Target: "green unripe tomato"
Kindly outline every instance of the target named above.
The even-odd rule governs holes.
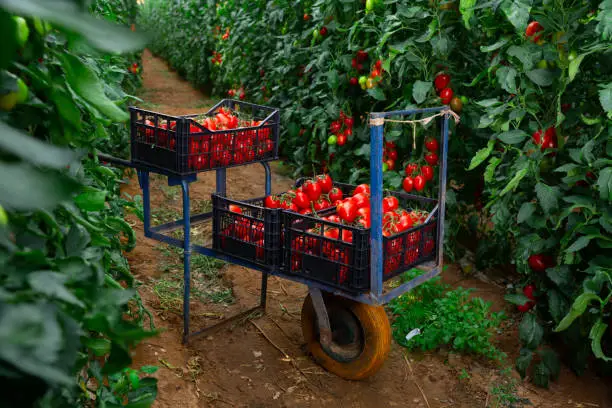
[[[320,38],[320,33],[318,29],[314,29],[312,33],[313,37],[315,40]]]
[[[8,216],[6,212],[2,206],[0,204],[0,226],[4,226],[8,224]]]
[[[371,12],[374,8],[375,4],[375,0],[366,0],[365,9],[366,7],[366,13],[367,13]]]
[[[468,103],[469,99],[465,96],[460,96],[460,99],[464,106],[465,105]]]
[[[21,49],[26,43],[29,37],[30,30],[25,19],[17,16],[13,18],[17,27],[16,28],[16,33],[17,43]]]
[[[337,137],[334,135],[332,135],[328,137],[327,143],[330,145],[336,145],[337,141]]]
[[[542,69],[546,69],[548,68],[548,64],[546,60],[540,60],[537,64],[537,68]]]
[[[17,78],[17,84],[18,88],[17,97],[17,102],[18,104],[26,102],[28,97],[28,88],[27,86],[21,78]]]
[[[368,78],[365,76],[360,76],[358,81],[360,85],[366,85],[366,83]]]
[[[382,171],[385,172],[388,170],[388,165],[387,163],[383,163],[382,166]]]
[[[572,50],[569,52],[568,59],[570,61],[574,61],[577,57],[578,56],[576,50]]]

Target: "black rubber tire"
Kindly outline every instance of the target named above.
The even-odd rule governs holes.
[[[303,304],[301,315],[302,330],[308,351],[313,357],[316,362],[328,371],[342,378],[353,380],[360,380],[372,376],[381,368],[389,353],[391,342],[391,330],[388,318],[383,306],[373,306],[349,300],[345,298],[329,295],[324,296],[325,304],[328,312],[334,345],[331,350],[325,351],[319,342],[317,317],[309,294]]]

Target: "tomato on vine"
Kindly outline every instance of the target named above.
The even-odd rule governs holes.
[[[408,193],[411,192],[414,186],[414,182],[412,177],[408,176],[406,176],[403,181],[402,184],[403,190]]]
[[[453,93],[452,89],[448,88],[444,88],[440,93],[441,102],[446,105],[448,105],[451,101],[453,97]]]
[[[443,89],[447,88],[450,83],[451,78],[450,75],[446,74],[447,73],[443,73],[437,75],[434,80],[434,84],[437,92],[440,93]]]
[[[435,138],[431,137],[425,140],[425,148],[431,152],[437,152],[439,147],[439,143],[438,142]]]
[[[421,175],[419,175],[414,178],[414,183],[413,181],[414,187],[415,189],[420,192],[421,191],[425,188],[426,181],[424,177]]]
[[[432,151],[424,156],[425,161],[429,164],[432,165],[436,165],[438,162],[438,155]]]

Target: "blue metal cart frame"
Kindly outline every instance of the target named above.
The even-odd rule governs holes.
[[[431,108],[370,113],[370,135],[371,155],[370,159],[371,187],[371,230],[370,289],[369,293],[355,294],[336,289],[328,285],[285,273],[280,268],[266,268],[238,258],[220,253],[212,249],[191,242],[191,225],[212,218],[212,212],[191,215],[189,184],[197,180],[197,175],[177,176],[161,173],[157,170],[137,166],[139,183],[143,193],[144,221],[144,233],[146,237],[177,247],[184,248],[183,340],[185,344],[191,338],[235,319],[249,315],[257,310],[265,311],[268,275],[272,275],[307,285],[312,297],[320,331],[321,344],[325,349],[331,340],[331,332],[329,320],[323,299],[322,292],[332,293],[355,301],[372,305],[382,305],[434,277],[440,273],[443,265],[443,249],[447,170],[447,161],[449,118],[452,114],[447,106]],[[383,289],[383,244],[382,225],[383,173],[382,168],[384,139],[383,130],[386,118],[428,113],[442,115],[438,203],[428,217],[437,216],[437,259],[428,265],[419,265],[429,270],[423,274],[385,293]],[[262,272],[260,303],[253,308],[208,327],[194,332],[190,332],[190,285],[191,279],[190,260],[193,252],[212,257]],[[150,172],[166,175],[170,186],[180,185],[182,190],[183,218],[178,220],[154,227],[151,227]],[[216,169],[216,193],[226,194],[226,169]],[[268,162],[261,162],[265,170],[265,195],[271,195],[271,172]],[[107,156],[99,155],[102,160],[121,165],[135,167],[132,163]],[[184,239],[177,239],[167,233],[182,228],[184,232]]]

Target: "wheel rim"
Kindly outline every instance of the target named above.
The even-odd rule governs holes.
[[[329,315],[332,338],[331,344],[328,346],[321,345],[325,352],[336,361],[348,363],[358,358],[363,351],[364,345],[364,333],[358,319],[350,310],[334,308],[328,311]]]

